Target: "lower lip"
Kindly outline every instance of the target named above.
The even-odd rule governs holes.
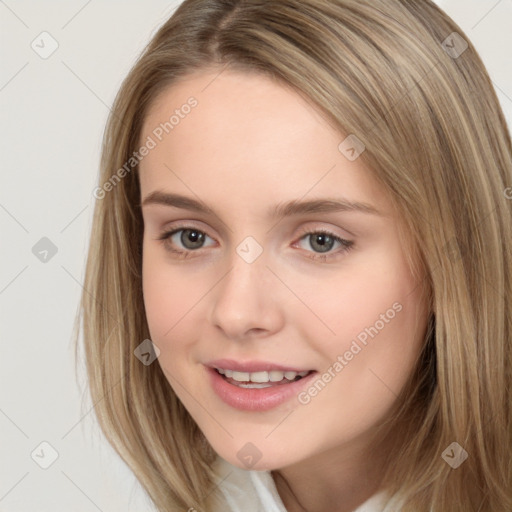
[[[211,385],[218,396],[227,404],[237,409],[247,411],[266,411],[275,408],[293,397],[298,395],[302,389],[306,387],[316,375],[316,371],[311,372],[310,374],[294,382],[257,389],[258,388],[241,388],[226,381],[214,368],[205,367],[210,375]]]

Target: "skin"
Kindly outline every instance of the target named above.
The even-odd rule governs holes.
[[[351,511],[378,490],[381,468],[390,455],[384,445],[370,446],[376,426],[383,421],[410,375],[423,344],[428,315],[424,291],[409,270],[397,232],[398,219],[385,193],[360,158],[350,162],[337,148],[345,136],[334,129],[315,108],[295,92],[260,75],[232,71],[202,70],[189,75],[157,96],[144,121],[142,142],[193,94],[199,103],[140,163],[141,201],[156,190],[181,194],[207,203],[216,214],[207,214],[156,204],[143,205],[144,230],[143,251],[143,293],[151,338],[161,351],[158,361],[172,387],[217,453],[231,464],[247,470],[236,454],[249,441],[263,454],[252,470],[271,470],[278,490],[288,511]],[[349,349],[353,340],[397,302],[403,307],[306,406],[293,399],[267,412],[239,411],[222,402],[211,388],[203,364],[209,360],[226,357],[241,360],[264,360],[324,372]],[[267,209],[286,200],[340,197],[372,205],[380,215],[358,212],[310,213],[278,220],[265,217]],[[315,235],[304,235],[322,228],[354,243],[347,252],[336,242],[328,252],[330,260],[313,260],[320,255]],[[181,232],[166,241],[157,240],[161,234],[186,225],[206,234],[203,246],[195,251],[180,243]],[[236,253],[237,246],[250,235],[264,248],[262,254],[250,265]],[[180,258],[168,248],[190,252],[189,258]]]

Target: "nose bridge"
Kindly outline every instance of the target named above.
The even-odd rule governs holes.
[[[234,251],[229,260],[230,270],[221,284],[221,296],[217,297],[221,300],[224,298],[238,300],[245,302],[250,301],[260,304],[263,298],[259,296],[264,289],[263,283],[268,281],[268,277],[269,271],[266,266],[268,262],[265,252],[262,245],[258,243],[254,237],[248,236],[236,246]]]
[[[271,331],[277,328],[279,317],[275,295],[269,293],[270,280],[274,277],[267,267],[268,261],[267,254],[262,245],[253,236],[248,236],[236,247],[229,261],[230,270],[225,274],[218,287],[212,309],[211,318],[212,323],[224,330],[226,335],[233,337],[243,337],[250,329],[266,330]]]

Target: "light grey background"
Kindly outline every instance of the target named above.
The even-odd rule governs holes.
[[[92,192],[97,183],[100,142],[107,115],[120,83],[151,36],[180,3],[175,1],[33,1],[0,0],[1,56],[0,81],[2,186],[0,190],[1,259],[0,272],[1,349],[0,370],[0,512],[82,512],[151,511],[149,501],[126,466],[103,440],[94,419],[93,406],[85,394],[84,371],[75,379],[71,331],[82,287],[85,257],[94,203]],[[447,0],[438,2],[470,37],[486,64],[511,126],[512,122],[512,23],[512,0]],[[45,263],[33,255],[32,248],[45,236],[54,244],[58,252]],[[40,53],[51,49],[52,39],[39,35],[46,30],[59,45],[55,52],[44,60],[31,46],[32,41]],[[45,470],[36,463],[51,463],[52,450],[40,442],[49,442],[59,457]]]

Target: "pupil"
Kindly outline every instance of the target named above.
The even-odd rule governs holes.
[[[181,241],[186,248],[193,249],[198,248],[203,244],[204,234],[192,229],[187,229],[183,231],[181,237]]]
[[[316,234],[313,239],[313,243],[311,243],[311,247],[315,249],[315,243],[317,245],[316,249],[320,252],[326,252],[332,249],[334,242],[333,238],[328,235],[324,234]]]

